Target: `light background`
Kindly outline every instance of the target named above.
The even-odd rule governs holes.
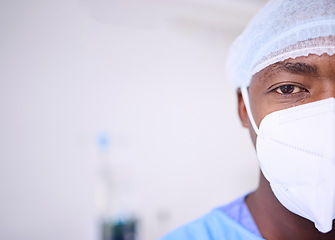
[[[235,91],[225,77],[224,66],[229,45],[250,19],[267,2],[263,0],[179,0],[136,0],[61,0],[57,1],[19,0],[1,0],[0,5],[0,112],[0,239],[95,240],[99,238],[98,223],[99,216],[115,219],[126,216],[135,216],[139,221],[138,240],[153,240],[170,230],[197,217],[250,191],[257,186],[258,170],[256,157],[247,130],[243,129],[237,115]],[[98,139],[109,141],[105,146],[99,147]]]

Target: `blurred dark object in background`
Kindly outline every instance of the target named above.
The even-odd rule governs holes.
[[[102,229],[103,233],[102,236],[102,240],[136,240],[136,233],[137,223],[136,219],[130,219],[125,221],[109,222],[107,222],[103,223]]]

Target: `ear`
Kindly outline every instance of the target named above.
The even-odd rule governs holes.
[[[237,90],[238,108],[239,117],[241,121],[243,127],[249,128],[249,119],[245,105],[242,95],[241,90],[239,87]]]

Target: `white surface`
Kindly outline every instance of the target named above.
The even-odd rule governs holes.
[[[90,1],[68,1],[2,1],[0,9],[1,56],[0,61],[0,108],[2,116],[0,120],[0,192],[0,239],[51,239],[91,240],[97,237],[96,221],[97,209],[94,204],[99,166],[103,158],[107,160],[112,181],[112,199],[109,214],[114,215],[126,210],[137,215],[141,222],[139,230],[140,240],[153,240],[165,232],[208,211],[214,207],[229,201],[256,186],[257,168],[255,157],[247,131],[241,128],[237,115],[235,93],[224,77],[224,61],[228,46],[238,31],[216,17],[210,18],[210,11],[214,11],[213,16],[220,16],[219,11],[208,4],[207,12],[201,14],[201,8],[191,2],[169,4],[168,18],[159,19],[151,26],[152,18],[146,19],[142,15],[129,22],[118,22],[98,19],[92,12]],[[103,155],[96,145],[96,137],[100,131],[108,133],[111,140],[111,147]],[[122,7],[118,14],[129,16],[133,15]],[[116,2],[101,1],[95,4],[111,4]],[[182,12],[172,10],[184,8]],[[200,6],[207,6],[204,1]]]

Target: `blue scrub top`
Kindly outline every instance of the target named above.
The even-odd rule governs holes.
[[[264,240],[261,235],[253,219],[245,202],[245,196],[242,197],[227,205],[213,210],[209,213],[202,217],[175,230],[160,239],[161,240]]]

